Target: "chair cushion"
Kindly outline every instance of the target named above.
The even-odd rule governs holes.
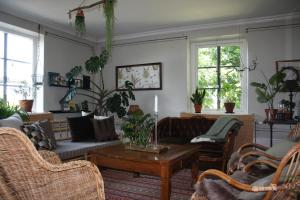
[[[110,117],[99,119],[92,119],[92,123],[94,128],[94,135],[96,139],[96,141],[105,141],[114,140],[118,138],[118,137],[115,130],[114,121],[114,116],[110,116]]]
[[[283,141],[275,145],[267,150],[266,153],[276,157],[281,158],[286,155],[286,154],[296,143],[296,142],[288,140],[283,140]],[[259,159],[265,159],[264,157],[260,157]]]
[[[21,130],[21,128],[20,128],[23,124],[23,122],[19,114],[16,113],[11,116],[5,119],[1,119],[0,122],[0,127],[8,127],[15,128],[19,130]]]
[[[39,126],[36,124],[32,124],[30,125],[25,125],[21,126],[22,131],[24,132],[38,150],[43,150],[43,149],[47,150],[51,150],[54,149],[54,145],[52,143],[50,138],[45,134],[44,133],[40,126]]]
[[[91,121],[91,120],[93,117],[93,115],[86,115],[88,116],[73,117],[69,117],[67,118],[70,129],[72,141],[75,142],[82,141],[86,141],[95,140],[94,133],[93,125]]]

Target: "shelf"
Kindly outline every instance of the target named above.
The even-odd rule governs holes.
[[[49,112],[57,114],[62,113],[80,113],[80,111],[71,111],[57,110],[50,110]]]
[[[70,87],[63,85],[59,85],[51,84],[48,86],[53,87],[57,87],[68,88]],[[90,88],[86,88],[78,87],[76,89],[86,90],[90,90]]]

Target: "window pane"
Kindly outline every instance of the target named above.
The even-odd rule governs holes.
[[[217,86],[217,75],[216,68],[199,68],[198,71],[198,87],[203,88],[216,88]]]
[[[24,37],[12,34],[8,34],[7,49],[7,55],[8,59],[16,60],[29,63],[32,63],[33,55],[33,40],[29,38]]]
[[[217,108],[217,89],[206,89],[206,95],[204,101],[203,108],[206,109],[212,109],[216,110]]]
[[[32,75],[32,65],[13,61],[8,61],[7,64],[7,77],[8,85],[17,85],[22,81],[26,81],[29,83],[33,82],[32,81],[31,77]]]
[[[240,65],[240,47],[238,46],[222,46],[221,49],[221,66],[230,66],[239,67]]]
[[[198,67],[216,67],[217,65],[217,47],[214,47],[210,48],[198,48]]]
[[[222,108],[224,102],[227,101],[235,102],[236,106],[236,108],[240,108],[241,98],[241,81],[240,73],[235,70],[232,68],[221,68],[221,90],[220,97],[222,101],[221,106]]]
[[[17,102],[21,99],[23,99],[22,95],[21,94],[17,94],[14,90],[17,88],[13,86],[8,86],[7,89],[7,102],[8,100],[9,104],[14,105],[19,105],[19,102]]]
[[[4,32],[0,31],[0,59],[4,57]]]

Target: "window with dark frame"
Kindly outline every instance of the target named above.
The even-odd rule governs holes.
[[[206,89],[207,93],[206,98],[205,96],[204,106],[209,109],[216,110],[222,109],[224,101],[235,101],[237,110],[239,109],[241,104],[241,74],[236,69],[240,68],[240,46],[232,44],[226,45],[219,45],[207,47],[198,47],[196,52],[197,54],[197,87],[201,89]]]

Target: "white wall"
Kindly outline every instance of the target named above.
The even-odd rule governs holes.
[[[153,113],[154,107],[154,95],[157,94],[158,96],[159,113],[160,117],[167,116],[176,116],[180,112],[186,110],[187,102],[187,98],[186,94],[187,88],[187,84],[186,80],[187,74],[187,47],[188,42],[184,39],[170,41],[158,42],[125,46],[117,46],[113,48],[112,58],[104,70],[106,88],[115,88],[115,67],[122,65],[141,64],[145,63],[162,62],[162,90],[139,91],[135,91],[136,101],[132,104],[138,104],[145,113]]]
[[[184,40],[174,40],[176,41],[156,42],[141,44],[136,44],[114,47],[111,62],[105,67],[106,87],[111,88],[115,88],[115,66],[122,65],[137,64],[151,62],[163,62],[163,90],[159,91],[135,91],[137,99],[135,103],[140,105],[145,112],[152,112],[153,108],[153,97],[156,92],[159,96],[159,105],[161,109],[161,115],[166,116],[177,116],[183,111],[189,111],[189,100],[190,92],[188,88],[190,87],[189,80],[189,42]],[[242,32],[248,25],[239,25],[227,27],[201,30],[185,33],[191,41],[215,41],[219,39],[235,38],[246,39],[248,43],[248,62],[257,57],[258,66],[256,70],[249,72],[248,82],[257,81],[263,81],[261,70],[269,77],[276,72],[275,65],[276,60],[300,59],[300,27],[280,29],[267,30],[245,33]],[[258,103],[256,99],[256,95],[253,87],[248,86],[248,112],[256,115],[258,119],[265,119],[264,109],[267,105]],[[281,93],[274,101],[275,107],[281,98],[288,98],[288,93]],[[251,27],[273,25],[273,23],[263,23],[251,24]],[[118,41],[118,43],[126,43],[126,41]]]
[[[92,51],[90,47],[79,43],[74,42],[70,40],[63,39],[51,36],[46,34],[44,44],[44,73],[45,77],[44,92],[44,111],[55,110],[60,110],[60,106],[59,101],[65,94],[68,88],[56,87],[48,87],[48,72],[55,72],[60,73],[63,77],[72,68],[79,65],[84,66],[84,62],[92,55]],[[85,98],[81,97],[77,97],[73,99],[76,103],[80,103]]]

